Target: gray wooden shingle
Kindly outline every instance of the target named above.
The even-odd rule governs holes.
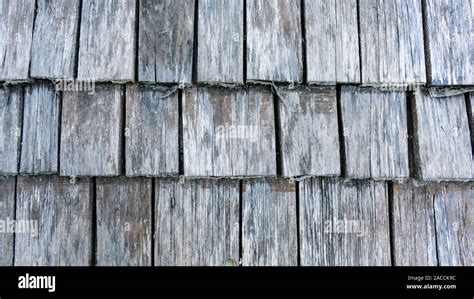
[[[128,85],[126,92],[126,118],[125,141],[126,155],[125,159],[126,163],[126,172],[127,176],[135,176],[146,175],[150,176],[157,175],[175,174],[179,173],[179,128],[178,92],[172,93],[172,90],[168,88],[159,89],[146,87],[135,85]]]
[[[16,220],[29,221],[30,232],[35,232],[31,221],[36,221],[37,229],[36,233],[23,233],[16,232],[15,239],[15,266],[91,266],[92,256],[92,194],[90,180],[78,180],[72,185],[68,179],[54,176],[41,176],[39,177],[19,177],[16,211]]]
[[[297,228],[296,191],[295,183],[282,179],[258,179],[242,182],[242,264],[245,266],[296,266],[298,253],[297,237],[298,233]]]
[[[192,77],[193,54],[194,6],[195,0],[162,0],[158,1],[144,0],[140,0],[139,23],[138,73],[139,81],[150,82],[173,83],[181,82],[186,83],[191,83]]]
[[[389,225],[388,190],[385,183],[370,181],[345,181],[339,178],[315,178],[302,181],[299,186],[299,201],[300,246],[301,264],[305,266],[387,266],[391,264]]]
[[[20,149],[22,113],[23,93],[22,89],[17,87],[13,88],[7,87],[9,88],[0,88],[0,174],[16,174],[18,171],[18,165],[20,153]]]
[[[97,179],[96,186],[97,214],[97,266],[151,266],[152,260],[152,191],[151,179],[140,178],[134,179],[115,178],[113,179],[105,178]]]
[[[292,0],[247,0],[247,15],[247,81],[284,81],[301,82],[303,78],[302,49],[301,10],[301,2]]]
[[[16,178],[11,176],[7,177],[0,176],[0,246],[0,266],[13,266],[14,246],[14,235],[12,231],[10,231],[10,224],[15,218],[15,213],[14,209],[15,203],[15,190]]]
[[[276,175],[275,134],[273,96],[269,89],[251,88],[249,90],[239,89],[194,88],[183,93],[183,124],[184,172],[186,176],[222,176],[226,177],[247,176],[269,176]]]
[[[239,258],[239,195],[238,180],[193,180],[181,182],[177,179],[158,179],[155,186],[155,265],[166,266],[214,266],[237,265]]]
[[[72,0],[66,0],[62,1],[38,1],[38,5],[34,28],[31,55],[31,62],[30,71],[31,77],[50,78],[73,78],[75,70],[76,62],[77,42],[80,10],[80,1]]]

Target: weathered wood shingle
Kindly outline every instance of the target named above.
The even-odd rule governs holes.
[[[10,227],[10,223],[12,223],[15,218],[15,190],[16,178],[11,176],[9,177],[4,177],[0,176],[0,221],[1,225],[0,238],[0,266],[13,266],[14,246],[14,233],[11,231],[9,231]]]
[[[20,153],[20,143],[21,137],[23,92],[21,88],[16,87],[14,88],[0,88],[0,174],[16,174],[18,171],[18,165]]]

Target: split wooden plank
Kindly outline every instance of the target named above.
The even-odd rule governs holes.
[[[302,181],[299,186],[300,202],[299,207],[300,241],[301,264],[305,266],[387,266],[391,264],[389,225],[388,190],[386,184],[382,182],[366,181],[359,180],[355,181],[345,181],[340,178],[315,178]]]
[[[259,88],[241,89],[194,88],[183,93],[183,120],[184,172],[186,176],[196,177],[205,176],[221,176],[226,177],[249,176],[271,176],[276,175],[276,161],[273,95],[268,89]]]
[[[110,176],[119,175],[121,170],[122,124],[122,112],[123,90],[121,86],[113,85],[97,85],[94,92],[64,92],[61,124],[60,167],[60,175],[73,176]]]
[[[107,81],[133,81],[135,74],[135,42],[136,0],[111,1],[107,0],[83,0],[82,5],[82,14],[80,34],[80,45],[78,61],[78,78],[82,80]]]
[[[155,265],[166,266],[212,266],[237,265],[239,258],[239,193],[238,180],[192,180],[180,182],[176,179],[160,179],[155,181],[155,232],[156,236],[155,243]]]
[[[357,9],[357,0],[305,0],[306,51],[307,71],[307,79],[309,83],[335,84],[336,82],[351,83],[360,83],[360,69]]]
[[[12,176],[8,177],[0,176],[0,249],[0,266],[13,266],[14,246],[14,227],[11,226],[15,219],[15,213],[14,209],[15,203],[15,192],[16,178]]]
[[[194,30],[194,20],[195,0],[164,0],[158,1],[140,0],[139,23],[138,75],[140,81],[146,82],[169,83],[192,83],[192,77]]]
[[[422,83],[426,82],[422,11],[421,0],[359,0],[360,24],[362,83],[372,84],[387,83]]]
[[[72,0],[67,0],[63,1],[38,1],[38,5],[33,35],[31,63],[30,70],[31,77],[46,78],[73,78],[76,65],[77,39],[79,29],[80,1]]]
[[[297,223],[296,198],[296,190],[295,183],[284,179],[258,179],[258,180],[243,181],[242,192],[242,264],[245,266],[296,266],[298,255],[297,234],[298,236]]]
[[[52,85],[48,84],[36,84],[25,88],[24,103],[23,127],[20,169],[20,173],[34,174],[49,173],[54,173],[58,172],[59,132],[59,124],[60,102],[59,96]]]
[[[3,32],[0,36],[0,81],[19,80],[27,80],[29,71],[31,47],[32,41],[33,24],[35,16],[35,1],[27,0],[0,0],[0,32]]]
[[[303,78],[302,47],[301,10],[301,2],[290,0],[248,0],[247,6],[247,81],[270,81],[293,82],[301,82]]]
[[[210,82],[214,83],[218,82],[229,83],[243,83],[243,70],[244,63],[243,59],[244,29],[244,1],[238,0],[225,0],[221,1],[207,0],[199,0],[198,11],[198,48],[197,71],[197,78],[198,82]]]
[[[404,178],[409,177],[407,107],[407,100],[404,92],[395,91],[389,92],[384,92],[373,89],[368,89],[348,87],[343,87],[341,93],[341,107],[345,147],[346,175],[350,178],[363,178],[386,179]]]
[[[22,113],[23,93],[22,89],[18,87],[13,88],[5,87],[0,89],[0,174],[16,174],[18,171],[18,166],[20,154],[20,150]]]
[[[15,244],[15,266],[86,266],[91,265],[93,252],[92,247],[92,192],[90,180],[78,180],[72,185],[69,179],[55,176],[41,176],[39,177],[19,177],[16,214],[16,220],[22,223],[23,232],[16,231]]]
[[[139,178],[103,178],[96,181],[97,217],[97,266],[152,266],[152,185],[151,179]]]
[[[473,3],[471,1],[459,0],[426,0],[425,5],[425,18],[427,29],[427,42],[429,62],[428,65],[431,85],[470,85],[474,84],[474,55],[472,54],[474,41],[473,37],[474,15]]]
[[[126,107],[127,111],[126,116],[125,142],[126,146],[126,170],[127,176],[151,176],[173,174],[179,174],[179,127],[178,92],[174,92],[169,88],[164,88],[160,89],[135,85],[128,85],[126,92]]]
[[[286,177],[290,177],[310,175],[321,176],[335,176],[340,175],[340,161],[339,140],[336,95],[335,89],[305,89],[301,90],[281,90],[280,95],[285,98],[278,101],[278,107],[280,123],[280,136],[282,163],[282,174]]]
[[[416,93],[412,100],[415,138],[414,137],[415,149],[414,153],[417,176],[422,180],[428,181],[445,180],[468,180],[473,178],[473,169],[472,150],[466,104],[464,95],[445,97],[431,97],[426,91],[421,91]]]

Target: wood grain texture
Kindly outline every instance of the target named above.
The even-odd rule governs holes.
[[[82,5],[82,15],[80,33],[80,45],[78,61],[78,78],[99,81],[133,81],[135,72],[135,42],[136,0],[122,0],[118,1],[102,0],[83,0]]]
[[[15,242],[15,266],[86,266],[91,265],[92,257],[92,194],[90,180],[78,180],[75,184],[71,184],[68,178],[64,178],[53,176],[42,176],[40,177],[19,177],[16,213],[16,219],[26,221],[37,221],[37,233],[16,233]]]
[[[122,119],[123,88],[117,85],[97,85],[93,94],[85,92],[63,92],[63,99],[61,125],[60,168],[61,175],[72,176],[111,176],[120,174],[121,167]]]
[[[302,176],[306,175],[327,176],[335,176],[340,174],[340,158],[336,95],[335,89],[304,89],[302,90],[283,90],[279,93],[285,98],[278,101],[278,106],[280,125],[278,132],[280,132],[281,153],[282,159],[282,174],[286,177]]]
[[[147,0],[140,0],[139,23],[138,73],[139,81],[150,82],[173,83],[181,82],[186,83],[191,83],[192,77],[194,29],[194,0],[161,0],[157,1]]]
[[[357,11],[357,0],[304,0],[305,8],[306,51],[307,71],[307,79],[309,83],[316,83],[333,84],[337,82],[350,83],[356,83],[360,82],[360,68]]]
[[[96,186],[97,214],[97,266],[152,266],[152,230],[152,184],[151,179],[139,178],[135,179],[125,178],[107,178],[103,179],[97,179]]]
[[[252,81],[284,81],[301,82],[303,78],[302,51],[301,6],[301,1],[285,0],[247,0],[247,15],[247,80]]]
[[[239,258],[239,195],[238,180],[192,180],[180,182],[176,179],[160,179],[155,181],[155,265],[166,266],[222,266],[237,265]]]
[[[425,19],[427,30],[427,37],[429,53],[429,68],[432,85],[470,85],[474,84],[474,57],[473,53],[474,33],[473,21],[474,17],[474,7],[472,1],[458,0],[425,0]]]
[[[24,103],[23,126],[20,169],[20,173],[25,174],[55,173],[58,172],[59,130],[59,123],[60,103],[59,94],[55,92],[53,85],[41,83],[26,87],[24,97]]]
[[[428,181],[439,180],[468,180],[473,178],[473,172],[472,147],[471,143],[466,103],[464,95],[453,96],[449,97],[430,97],[425,91],[421,91],[412,98],[415,139],[415,162],[417,175],[420,179]]]
[[[359,0],[360,28],[362,83],[374,84],[381,83],[422,83],[426,82],[425,62],[421,0]]]
[[[128,85],[126,92],[126,132],[125,136],[126,154],[126,172],[127,176],[138,176],[142,175],[153,176],[179,173],[179,126],[178,93],[176,92],[168,96],[171,92],[169,88],[158,89],[145,87],[136,85]]]
[[[18,171],[18,166],[20,154],[20,147],[22,119],[23,92],[21,88],[17,87],[13,88],[0,88],[0,174],[16,174]]]
[[[243,83],[243,67],[244,23],[244,1],[238,0],[225,0],[221,1],[209,0],[200,0],[198,7],[198,45],[197,78],[198,82],[213,82],[236,83]]]
[[[341,93],[341,103],[345,148],[346,175],[350,178],[364,178],[385,179],[404,178],[409,176],[407,117],[407,100],[404,92],[384,92],[359,88],[343,87]]]
[[[247,90],[239,89],[194,88],[183,93],[183,122],[184,172],[186,176],[221,176],[225,177],[248,176],[271,176],[276,174],[275,139],[274,110],[272,93],[268,89],[252,88]]]
[[[0,176],[0,246],[0,266],[13,266],[14,248],[14,233],[10,231],[10,225],[11,221],[15,219],[15,190],[16,178],[11,176],[7,177]]]
[[[388,190],[385,183],[370,181],[345,181],[339,178],[314,178],[302,181],[299,185],[299,212],[301,265],[308,266],[387,266],[391,264],[389,225]]]
[[[76,62],[77,42],[80,10],[80,1],[69,0],[63,1],[38,1],[32,43],[30,72],[31,77],[48,78],[73,78],[75,69]]]
[[[298,233],[297,226],[296,195],[296,190],[295,183],[282,179],[258,179],[256,180],[244,181],[242,187],[242,262],[243,266],[296,266],[298,253],[297,238]]]
[[[3,32],[0,36],[0,81],[17,80],[24,80],[28,79],[29,66],[30,62],[30,53],[32,41],[33,24],[35,13],[35,1],[27,0],[0,0],[0,32]]]

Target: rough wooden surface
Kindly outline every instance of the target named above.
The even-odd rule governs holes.
[[[292,0],[249,0],[246,2],[247,18],[247,80],[254,81],[288,81],[299,82],[303,80],[302,50],[301,7],[301,2]]]
[[[325,176],[334,176],[340,174],[340,163],[339,140],[337,113],[336,93],[335,89],[327,89],[315,90],[306,89],[298,91],[287,90],[280,92],[284,98],[278,101],[280,125],[278,129],[280,136],[282,163],[282,174],[287,177],[308,175]]]
[[[176,82],[191,83],[192,78],[194,25],[194,0],[162,0],[158,1],[146,0],[140,0],[139,23],[138,73],[139,81],[152,82],[171,83]]]
[[[431,73],[431,84],[436,85],[451,85],[474,84],[474,57],[473,53],[474,33],[474,11],[472,1],[458,0],[425,0],[425,19],[427,30],[427,37],[429,53],[429,65]]]
[[[119,1],[99,0],[83,0],[82,5],[82,14],[80,34],[80,45],[78,61],[78,79],[90,79],[98,81],[133,81],[135,74],[135,39],[136,5],[136,0],[123,0]]]
[[[322,83],[349,82],[356,83],[360,82],[360,68],[357,14],[357,0],[304,0],[306,43],[307,79],[309,83]]]
[[[406,96],[404,92],[384,92],[348,87],[343,87],[341,93],[341,100],[342,118],[345,149],[346,175],[350,178],[366,178],[383,179],[404,178],[409,176],[408,145]]]
[[[92,194],[90,180],[78,180],[72,185],[68,178],[62,178],[54,176],[44,176],[40,177],[18,177],[18,190],[16,212],[16,220],[37,221],[37,233],[16,233],[15,240],[15,266],[84,266],[91,265],[92,257]]]
[[[86,92],[64,92],[63,96],[61,124],[60,167],[60,175],[75,176],[110,176],[120,174],[121,166],[122,122],[122,112],[123,88],[119,86],[103,85],[98,85],[93,95]]]
[[[127,176],[178,174],[179,170],[179,146],[178,129],[179,125],[178,92],[173,93],[169,95],[172,91],[168,88],[158,89],[143,87],[136,85],[128,85],[126,92],[126,110],[125,139],[126,155],[125,159]]]
[[[417,168],[417,175],[420,179],[429,181],[434,180],[467,180],[473,178],[472,155],[472,151],[468,119],[465,99],[464,95],[445,97],[430,97],[426,92],[418,92],[412,100],[415,136],[415,160]]]
[[[234,180],[221,181],[215,180],[193,180],[181,182],[177,179],[160,179],[155,182],[155,265],[168,266],[200,266],[204,265],[209,266],[237,265],[239,258],[239,194],[238,181]]]
[[[38,6],[35,20],[33,36],[30,72],[31,77],[52,78],[73,78],[76,64],[77,41],[80,11],[80,1],[72,0],[65,0],[61,1],[37,1]]]
[[[243,181],[242,186],[242,264],[245,266],[296,266],[298,253],[297,237],[298,233],[297,226],[296,195],[296,190],[295,183],[282,179],[257,180]]]
[[[345,181],[339,178],[314,178],[301,181],[299,187],[299,212],[301,264],[307,266],[311,265],[318,266],[386,266],[391,264],[389,226],[388,190],[385,183],[370,181]]]
[[[244,1],[240,0],[225,0],[221,1],[209,0],[200,0],[198,6],[198,42],[197,81],[203,82],[243,83],[243,67],[244,23]]]
[[[194,88],[183,93],[183,135],[184,157],[184,172],[186,176],[222,176],[226,177],[245,176],[269,176],[276,175],[275,134],[273,96],[268,89],[252,88],[248,90],[239,89]]]
[[[134,179],[129,179],[117,178],[111,179],[97,179],[96,186],[97,214],[97,266],[151,266],[152,262],[152,184],[151,179],[140,178]]]
[[[12,88],[0,88],[0,174],[16,174],[18,171],[18,165],[20,153],[20,149],[22,113],[22,95],[23,93],[21,88]]]
[[[0,229],[0,266],[13,266],[14,246],[14,233],[9,230],[9,221],[14,220],[15,218],[15,213],[14,209],[15,203],[15,191],[16,177],[4,177],[0,176],[0,218],[1,224]]]
[[[360,28],[362,83],[374,84],[379,83],[401,83],[426,82],[425,61],[422,19],[422,9],[421,0],[359,0]]]
[[[0,0],[0,32],[3,32],[0,36],[0,81],[15,80],[23,80],[28,79],[29,66],[30,62],[30,54],[32,39],[33,24],[35,15],[35,1],[27,0]]]
[[[55,92],[54,87],[48,84],[38,84],[25,88],[24,101],[23,128],[20,167],[20,173],[25,174],[56,173],[58,169],[59,133],[59,123],[60,103],[59,94]]]

